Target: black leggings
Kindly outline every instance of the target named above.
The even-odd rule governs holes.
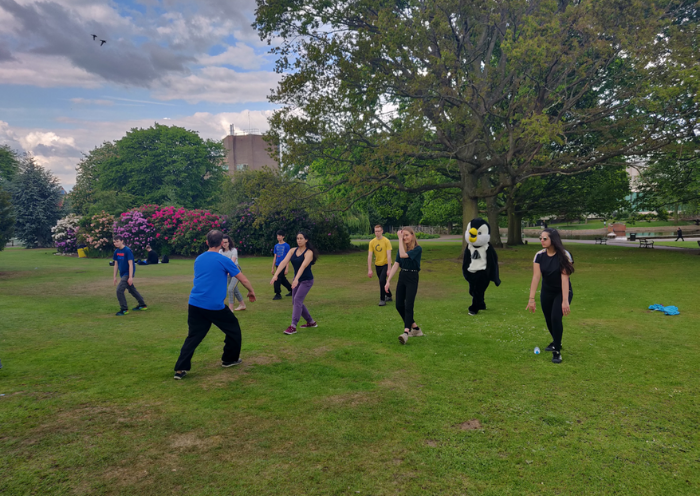
[[[396,308],[404,322],[404,328],[411,329],[414,322],[414,304],[418,286],[419,278],[418,272],[410,272],[401,270],[396,289]]]
[[[540,301],[548,329],[552,337],[554,346],[557,351],[561,351],[561,344],[563,332],[563,328],[562,295],[561,291],[551,292],[545,291],[541,291],[541,296]],[[570,290],[568,299],[570,304],[573,298],[573,292]]]

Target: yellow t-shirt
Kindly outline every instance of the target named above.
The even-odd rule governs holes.
[[[369,246],[369,251],[374,253],[375,257],[375,266],[383,266],[388,264],[387,252],[393,249],[390,241],[384,236],[380,241],[376,237],[370,241]]]

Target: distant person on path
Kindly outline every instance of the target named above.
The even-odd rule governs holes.
[[[285,232],[281,230],[276,233],[278,243],[275,246],[273,250],[273,265],[271,274],[275,276],[277,269],[290,251],[290,245],[284,241]],[[281,286],[283,286],[287,289],[288,293],[286,296],[292,296],[292,287],[286,277],[288,270],[288,266],[285,266],[284,272],[280,273],[274,284],[274,289],[275,295],[272,300],[281,300]]]
[[[133,252],[125,244],[122,236],[117,235],[113,237],[113,242],[116,248],[113,257],[114,263],[113,277],[114,285],[117,286],[116,294],[120,305],[120,311],[116,313],[116,316],[123,316],[129,313],[127,302],[124,293],[126,289],[137,300],[138,305],[131,310],[138,311],[147,310],[147,305],[133,283],[135,268]],[[117,271],[119,271],[120,280],[117,279]]]
[[[150,245],[149,243],[147,246],[146,244],[146,249],[148,253],[146,261],[140,261],[142,260],[136,261],[137,265],[155,265],[159,263],[158,258],[158,254],[154,251]]]
[[[191,360],[196,349],[207,334],[213,323],[226,335],[222,358],[222,367],[231,367],[241,363],[240,354],[242,341],[240,325],[236,317],[224,303],[227,290],[227,276],[230,275],[238,279],[248,291],[249,302],[254,302],[256,298],[253,288],[249,281],[229,258],[219,253],[224,235],[220,230],[212,230],[207,235],[206,242],[209,249],[194,261],[194,284],[189,298],[188,315],[188,333],[175,366],[174,380],[181,380],[191,368]]]
[[[372,266],[372,259],[373,253],[375,258],[375,268],[377,276],[379,280],[380,292],[380,299],[379,306],[385,306],[387,301],[392,301],[392,294],[390,290],[386,290],[386,281],[389,265],[391,258],[392,247],[391,243],[387,238],[383,236],[383,229],[381,225],[376,225],[374,228],[375,238],[369,242],[368,262],[367,266],[368,270],[368,277],[371,278],[373,273]]]
[[[679,226],[677,229],[676,235],[677,233],[676,243],[680,238],[683,242],[684,241],[682,229]]]
[[[389,291],[391,280],[396,273],[401,268],[396,289],[396,308],[404,323],[404,331],[399,337],[399,341],[402,345],[406,344],[409,337],[418,337],[424,335],[414,320],[414,304],[417,293],[422,249],[418,244],[412,228],[408,227],[397,232],[399,243],[399,252],[387,280],[385,289]]]
[[[228,279],[228,294],[229,308],[233,311],[239,311],[246,310],[246,306],[242,295],[238,289],[239,280],[229,274]],[[238,260],[238,253],[233,241],[228,235],[224,235],[219,253],[220,253],[228,258],[241,270]],[[238,306],[234,309],[234,299],[238,301]]]
[[[563,317],[570,314],[570,304],[573,298],[573,292],[570,282],[570,276],[574,271],[572,256],[563,246],[559,233],[554,229],[544,229],[539,237],[543,249],[536,254],[533,263],[533,274],[530,291],[530,297],[526,310],[536,313],[535,295],[541,278],[542,286],[540,299],[547,327],[552,337],[552,341],[544,351],[553,352],[552,363],[562,363],[561,355],[563,328]]]
[[[284,334],[290,335],[297,333],[297,325],[301,317],[305,318],[306,324],[301,325],[302,328],[308,328],[317,327],[317,323],[311,316],[304,302],[307,295],[314,283],[314,277],[311,270],[311,265],[315,264],[318,258],[318,252],[311,242],[307,233],[302,231],[297,234],[297,248],[290,250],[282,261],[278,266],[269,284],[276,284],[281,273],[287,269],[289,263],[291,262],[295,272],[295,276],[291,285],[293,302],[293,309],[291,325],[284,332]]]

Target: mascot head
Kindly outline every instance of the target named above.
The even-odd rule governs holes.
[[[488,244],[490,240],[490,227],[488,223],[481,218],[475,218],[468,225],[465,234],[465,238],[467,242],[477,248]]]

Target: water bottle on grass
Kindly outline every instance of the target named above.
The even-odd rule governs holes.
[[[539,355],[540,353],[540,349],[539,347],[535,347],[534,350],[534,354]]]

